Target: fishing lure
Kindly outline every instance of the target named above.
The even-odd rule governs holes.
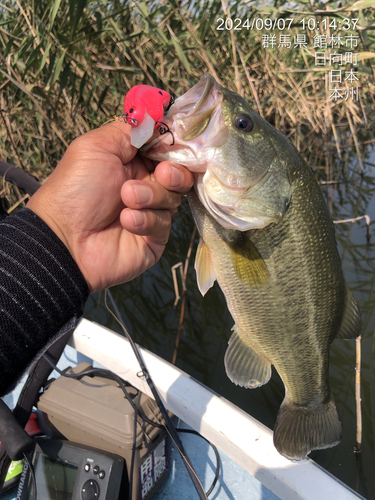
[[[159,128],[160,134],[171,132],[173,140],[172,146],[174,143],[174,137],[168,126],[162,121],[164,114],[170,107],[173,104],[174,100],[168,92],[148,85],[136,85],[130,89],[125,98],[124,105],[124,120],[131,125],[131,144],[136,147],[139,148],[152,137],[155,129]]]

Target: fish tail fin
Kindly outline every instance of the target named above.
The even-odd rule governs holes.
[[[342,428],[332,394],[327,401],[316,406],[306,406],[298,405],[285,398],[280,408],[274,430],[274,444],[279,453],[291,460],[303,460],[313,450],[323,449],[332,447],[340,443]]]

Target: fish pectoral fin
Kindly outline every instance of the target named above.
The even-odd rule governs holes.
[[[274,444],[279,453],[290,460],[303,460],[313,450],[317,450],[329,448],[339,444],[341,437],[342,427],[332,395],[330,395],[327,401],[320,404],[307,406],[296,404],[285,398],[280,408],[274,430]]]
[[[262,258],[257,249],[250,239],[243,233],[239,233],[239,234],[235,241],[227,241],[230,251],[231,258],[236,275],[240,281],[251,286],[260,286],[269,281],[269,274],[265,262]]]
[[[362,330],[362,323],[361,314],[357,302],[354,297],[349,287],[346,285],[346,292],[345,307],[341,324],[338,334],[336,335],[336,339],[354,339],[360,335]]]
[[[270,380],[271,374],[271,363],[261,355],[257,353],[242,339],[241,331],[235,324],[233,328],[233,333],[229,341],[229,345],[226,352],[224,361],[226,372],[231,381],[237,385],[247,388],[254,388],[259,387],[265,384]]]
[[[216,274],[213,267],[211,259],[209,249],[201,237],[200,239],[196,254],[195,264],[195,268],[197,276],[197,284],[200,291],[203,296],[205,295],[208,290],[212,287],[216,279]]]

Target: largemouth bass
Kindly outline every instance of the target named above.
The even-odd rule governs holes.
[[[271,376],[271,364],[276,368],[285,386],[285,397],[280,408],[274,430],[274,445],[281,454],[292,460],[302,460],[311,450],[328,448],[340,442],[341,425],[329,384],[329,345],[335,338],[348,339],[358,336],[361,330],[361,319],[358,306],[345,282],[331,217],[319,187],[311,171],[289,140],[256,114],[240,96],[220,86],[207,73],[193,88],[176,100],[163,120],[174,135],[174,146],[169,134],[155,138],[140,151],[153,160],[174,160],[189,168],[195,175],[195,190],[188,195],[190,206],[201,237],[197,252],[195,265],[199,289],[204,295],[217,279],[235,323],[225,356],[225,368],[229,377],[235,384],[248,388],[258,387],[268,382]]]

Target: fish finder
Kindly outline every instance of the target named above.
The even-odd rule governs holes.
[[[32,459],[37,490],[37,495],[35,496],[34,482],[28,464],[25,462],[18,489],[17,500],[116,500],[120,498],[127,498],[126,493],[128,485],[127,472],[124,459],[117,455],[72,442],[47,439],[36,439],[36,444]]]

